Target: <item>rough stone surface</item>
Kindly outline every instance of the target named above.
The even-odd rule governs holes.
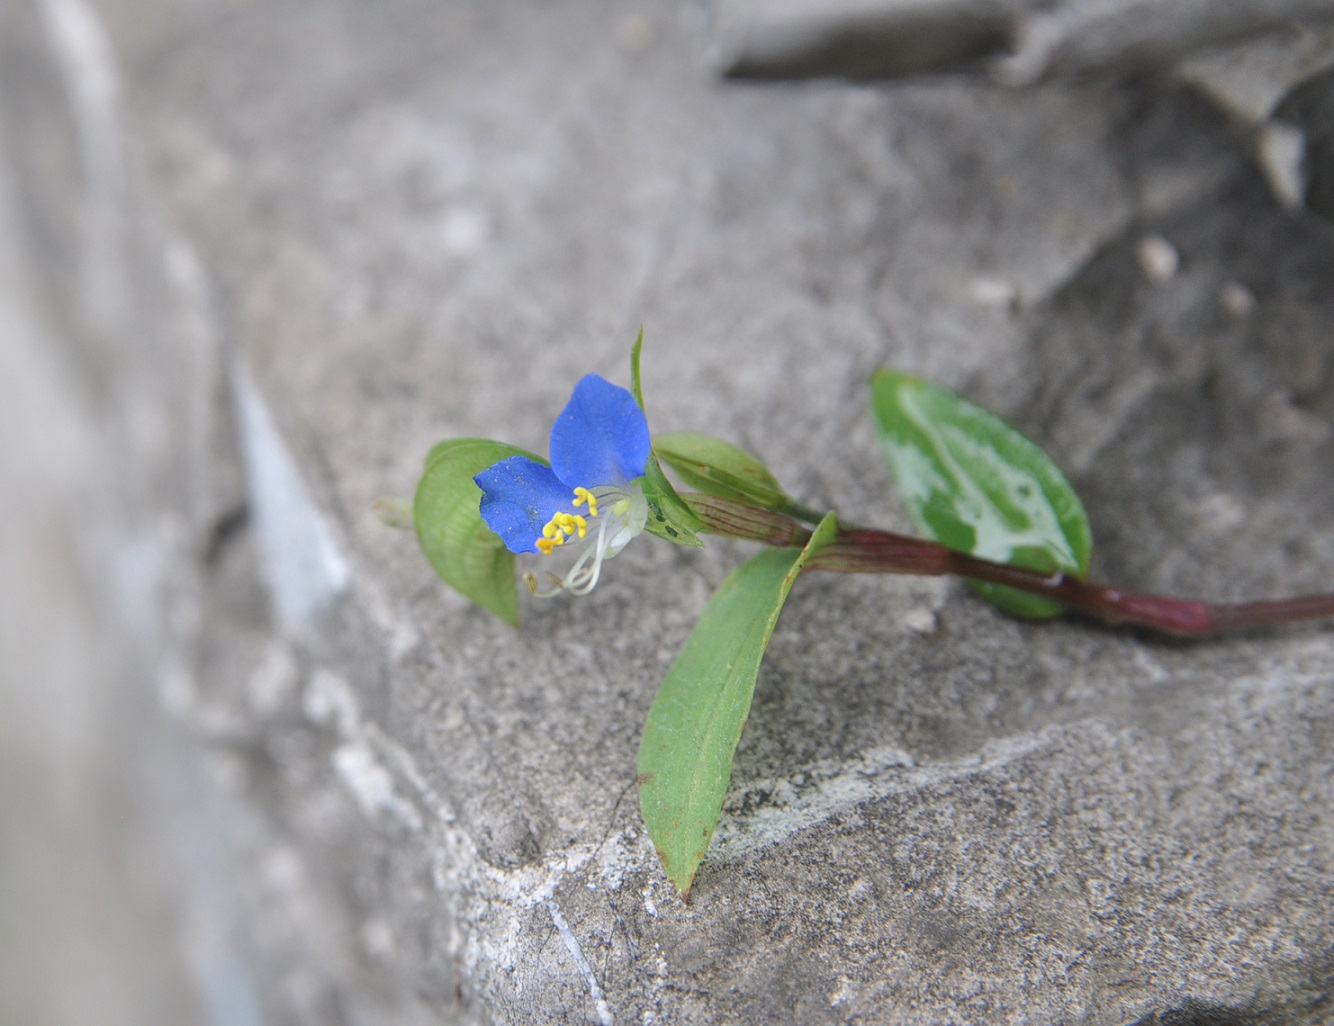
[[[1035,627],[999,616],[955,582],[810,576],[798,583],[766,659],[721,828],[687,907],[672,894],[641,827],[633,781],[639,727],[659,681],[710,593],[747,549],[634,543],[586,600],[525,605],[517,634],[435,581],[411,536],[384,528],[369,511],[375,497],[410,493],[429,445],[446,436],[484,435],[539,449],[574,380],[589,370],[625,382],[629,344],[642,323],[651,425],[712,432],[760,452],[793,494],[863,521],[903,528],[864,408],[867,374],[886,362],[966,391],[1052,450],[1085,498],[1095,530],[1095,574],[1132,587],[1224,599],[1325,589],[1334,570],[1333,226],[1277,202],[1223,114],[1168,79],[1004,91],[978,82],[743,87],[713,78],[700,8],[646,3],[221,2],[162,7],[133,0],[45,0],[4,7],[2,213],[12,213],[3,290],[17,373],[65,399],[1,405],[35,456],[3,479],[28,528],[84,568],[62,586],[100,613],[68,616],[70,638],[105,637],[114,684],[71,661],[69,694],[108,686],[136,718],[89,702],[92,720],[122,723],[87,770],[146,811],[118,828],[161,860],[141,887],[159,919],[135,917],[132,894],[89,928],[88,945],[116,946],[133,928],[171,959],[97,963],[135,987],[117,1023],[1306,1023],[1334,1019],[1334,632],[1314,625],[1187,646],[1070,619]],[[64,760],[6,730],[5,820]],[[89,1021],[99,995],[66,1010],[17,972],[0,999],[5,1021]],[[46,551],[9,547],[20,584],[48,580]],[[32,678],[50,654],[15,634],[13,665]],[[15,832],[3,840],[36,866],[47,843]],[[78,775],[74,821],[99,793]],[[45,408],[74,428],[43,441]],[[40,701],[14,687],[15,725]],[[77,611],[54,589],[43,608]]]
[[[780,78],[828,75],[857,79],[901,76],[944,71],[987,71],[1014,84],[1111,72],[1121,74],[1173,67],[1194,51],[1235,43],[1250,45],[1267,34],[1289,37],[1285,47],[1300,50],[1306,45],[1300,36],[1322,32],[1334,13],[1327,0],[1235,0],[1223,6],[1204,0],[717,0],[717,65],[728,74],[750,78]]]

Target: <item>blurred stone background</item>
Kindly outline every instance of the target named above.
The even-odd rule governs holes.
[[[634,800],[635,747],[652,694],[711,591],[747,549],[636,543],[587,600],[528,604],[517,635],[439,585],[408,535],[387,530],[368,511],[377,496],[410,494],[430,444],[456,434],[496,437],[538,450],[576,378],[591,370],[625,383],[629,344],[642,324],[651,425],[723,435],[762,454],[795,496],[902,529],[865,410],[865,378],[882,362],[932,377],[999,411],[1055,454],[1085,499],[1095,529],[1095,575],[1127,586],[1223,600],[1328,589],[1334,569],[1334,47],[1326,2],[855,0],[833,4],[276,0],[2,0],[0,16],[0,500],[0,1022],[21,1024],[862,1023],[1300,1023],[1334,1021],[1334,635],[1321,624],[1186,645],[1068,620],[1034,627],[998,616],[955,581],[803,578],[765,662],[721,830],[686,908],[660,876]]]

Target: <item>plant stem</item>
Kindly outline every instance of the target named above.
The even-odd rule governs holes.
[[[1334,593],[1234,604],[1210,604],[1194,600],[1132,592],[1074,578],[1060,572],[1048,573],[1002,564],[954,551],[939,543],[875,529],[842,528],[834,541],[812,558],[805,569],[847,573],[886,573],[936,576],[949,574],[1000,584],[1049,598],[1111,624],[1129,624],[1179,636],[1199,637],[1227,631],[1334,616]],[[712,533],[784,546],[803,545],[810,533],[786,515],[708,496],[689,494],[683,496]]]
[[[801,521],[813,525],[818,525],[822,519],[824,514],[819,511],[790,499],[778,512]]]
[[[934,575],[952,574],[1003,585],[1056,600],[1069,608],[1078,609],[1111,624],[1130,624],[1180,636],[1200,637],[1225,631],[1334,616],[1334,593],[1234,604],[1210,604],[1194,600],[1129,591],[1081,580],[1060,572],[1048,573],[1007,565],[956,552],[940,544],[883,531],[862,529],[841,532],[837,540],[813,559],[807,568],[846,572],[874,572]]]

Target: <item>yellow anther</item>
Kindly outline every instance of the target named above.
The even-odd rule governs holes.
[[[587,520],[579,515],[561,511],[554,514],[551,520],[542,528],[542,537],[536,540],[536,548],[544,554],[550,554],[554,547],[564,544],[567,539],[577,534],[580,539],[585,538],[587,533]]]
[[[581,487],[574,488],[574,495],[573,504],[578,507],[587,501],[589,516],[594,517],[598,517],[598,509],[597,498],[592,492],[585,488]]]
[[[555,546],[563,545],[567,539],[576,535],[581,539],[587,536],[588,521],[584,516],[559,510],[542,529],[542,537],[536,541],[536,548],[544,554],[550,554]],[[597,517],[597,498],[586,488],[575,488],[573,502],[576,507],[587,502],[589,517]]]
[[[558,512],[553,518],[552,522],[567,536],[577,533],[580,538],[586,537],[587,520],[580,515]]]

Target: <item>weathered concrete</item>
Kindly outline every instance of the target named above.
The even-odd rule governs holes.
[[[689,552],[644,539],[622,554],[587,600],[527,605],[517,635],[438,584],[409,536],[384,529],[368,511],[376,496],[408,493],[434,440],[475,433],[538,448],[576,377],[589,370],[625,381],[628,344],[642,323],[651,425],[721,434],[761,453],[793,493],[861,520],[902,527],[864,408],[867,373],[888,362],[965,390],[1042,440],[1069,470],[1093,517],[1097,574],[1131,586],[1223,598],[1327,588],[1334,562],[1331,226],[1281,208],[1217,109],[1167,81],[1005,91],[971,82],[749,88],[714,81],[696,7],[601,3],[198,4],[165,12],[129,0],[50,2],[104,29],[120,87],[107,101],[125,177],[104,208],[134,225],[136,245],[116,251],[148,286],[126,293],[162,348],[132,364],[142,405],[177,426],[143,501],[179,511],[162,606],[194,611],[170,636],[187,657],[165,690],[178,728],[194,734],[228,857],[216,873],[243,929],[213,949],[241,956],[249,972],[229,977],[202,959],[204,988],[259,1001],[226,1022],[1124,1023],[1154,1021],[1306,1022],[1329,1018],[1334,959],[1334,633],[1317,626],[1184,646],[1070,621],[1034,627],[1000,617],[955,583],[809,577],[798,584],[765,663],[721,831],[686,908],[662,878],[640,824],[633,783],[638,730],[659,680],[714,586],[747,550],[727,543]],[[23,152],[8,149],[35,225],[28,239],[60,238],[53,167],[79,181],[65,134],[15,115]],[[43,96],[50,55],[9,73]],[[67,260],[38,268],[57,295]]]

